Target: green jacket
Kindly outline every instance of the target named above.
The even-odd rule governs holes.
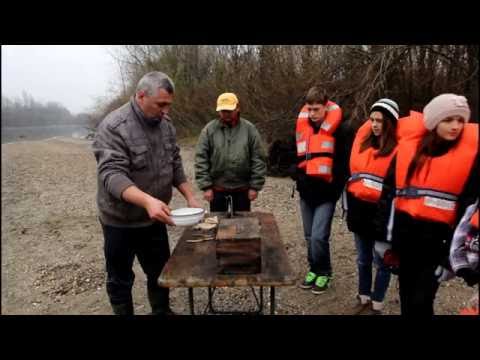
[[[210,121],[202,130],[196,147],[195,166],[195,178],[198,186],[201,190],[205,190],[215,185],[228,189],[234,189],[242,187],[247,187],[258,191],[262,189],[265,182],[266,170],[266,156],[260,135],[255,126],[247,120],[240,118],[238,124],[232,128],[225,125],[217,119]]]

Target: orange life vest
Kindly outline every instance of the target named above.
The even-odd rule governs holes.
[[[299,168],[305,170],[307,175],[321,178],[328,182],[332,181],[333,158],[335,147],[335,140],[333,134],[340,124],[342,119],[342,109],[335,103],[329,100],[326,105],[327,110],[325,118],[320,127],[319,131],[315,135],[313,127],[310,124],[306,104],[301,110],[297,119],[296,128],[296,136],[297,156],[302,159],[298,165]]]
[[[459,315],[470,316],[472,315],[477,316],[480,314],[479,312],[479,308],[477,307],[468,307],[460,310]]]
[[[408,133],[404,138],[400,139],[397,152],[396,173],[396,189],[395,208],[409,214],[416,219],[446,223],[453,227],[456,215],[458,197],[462,192],[475,160],[478,150],[478,124],[466,123],[458,143],[444,155],[436,157],[428,157],[421,169],[415,173],[407,187],[406,180],[408,168],[414,156],[420,141],[426,131],[424,127],[419,125],[421,118],[418,113],[414,113],[409,119],[399,120],[399,123],[406,120],[417,125],[416,132],[411,130],[416,126],[407,127]]]
[[[414,141],[412,140],[420,141],[422,137],[426,134],[427,130],[424,125],[423,114],[419,112],[414,111],[410,111],[409,116],[403,117],[398,120],[397,133],[397,138],[399,141]]]
[[[479,229],[479,210],[477,207],[477,209],[474,214],[473,214],[471,218],[470,223],[474,228]]]
[[[356,198],[364,201],[376,203],[380,197],[383,185],[383,181],[391,161],[396,152],[396,148],[389,154],[385,156],[374,156],[379,152],[371,146],[360,153],[360,147],[365,138],[371,133],[371,120],[367,120],[359,129],[356,134],[353,144],[350,159],[350,172],[351,176],[348,180],[347,187],[347,191]]]

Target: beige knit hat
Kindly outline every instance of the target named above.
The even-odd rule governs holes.
[[[442,121],[448,117],[455,116],[460,116],[467,122],[469,121],[471,112],[466,97],[453,94],[443,94],[434,98],[427,104],[423,110],[425,127],[431,131]]]

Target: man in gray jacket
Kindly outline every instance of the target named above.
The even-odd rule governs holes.
[[[240,117],[240,107],[238,99],[234,93],[224,93],[218,97],[216,110],[219,115],[219,119],[215,119],[208,123],[202,130],[197,144],[195,162],[195,176],[198,187],[204,192],[204,199],[210,202],[210,211],[227,211],[227,198],[231,197],[234,210],[243,211],[250,211],[252,201],[256,199],[265,182],[266,172],[266,156],[259,133],[254,125],[247,120]]]
[[[157,280],[170,254],[166,224],[173,225],[169,205],[172,195],[172,188],[176,187],[182,194],[190,207],[202,207],[195,198],[184,173],[179,147],[176,143],[175,128],[167,115],[174,97],[174,84],[166,74],[159,72],[150,72],[143,76],[138,83],[135,95],[124,105],[108,114],[98,126],[93,145],[94,154],[97,161],[98,186],[97,199],[100,220],[104,235],[104,247],[107,275],[107,292],[114,314],[133,315],[132,288],[135,276],[132,268],[135,255],[147,277],[148,298],[152,308],[152,314],[171,314],[168,289],[159,287]]]

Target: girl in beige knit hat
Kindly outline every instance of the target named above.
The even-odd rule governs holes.
[[[434,314],[434,301],[440,281],[450,276],[448,261],[449,247],[455,227],[468,204],[472,203],[478,195],[479,172],[478,165],[478,124],[469,124],[470,110],[465,97],[453,94],[443,94],[434,98],[425,106],[423,114],[411,111],[410,116],[398,121],[410,128],[408,137],[400,139],[394,166],[386,177],[380,202],[384,214],[382,226],[388,229],[386,239],[399,261],[399,274],[401,309],[402,315],[425,315],[430,316]]]

